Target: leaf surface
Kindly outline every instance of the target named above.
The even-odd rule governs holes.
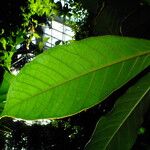
[[[108,114],[100,119],[95,130],[91,139],[87,145],[85,149],[86,150],[131,150],[132,147],[136,139],[139,127],[143,121],[143,118],[145,113],[150,107],[150,74],[147,74],[147,75],[140,79],[135,85],[128,89],[128,90],[123,96],[118,99],[113,111]]]
[[[113,36],[102,36],[100,37],[94,37],[75,42],[69,45],[57,46],[43,53],[36,58],[22,69],[15,79],[9,90],[6,104],[3,115],[13,116],[18,118],[29,119],[54,118],[59,118],[69,116],[91,107],[102,101],[114,91],[119,88],[144,69],[150,64],[150,41],[146,40]]]
[[[15,76],[7,72],[5,72],[2,83],[0,86],[0,115],[3,110],[5,104],[6,98],[6,96],[8,92],[9,87],[14,77]]]

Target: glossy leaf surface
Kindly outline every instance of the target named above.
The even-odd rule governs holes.
[[[114,91],[119,88],[144,69],[150,64],[150,41],[146,40],[113,36],[103,36],[99,37],[94,37],[75,42],[71,44],[56,47],[44,52],[31,62],[24,67],[15,79],[9,90],[7,102],[3,114],[19,118],[28,119],[53,118],[59,118],[69,116],[91,107],[102,101]]]
[[[136,139],[139,127],[143,121],[143,118],[145,113],[150,107],[150,74],[147,74],[147,75],[140,79],[135,85],[128,89],[128,90],[123,96],[118,99],[113,111],[112,111],[104,117],[101,118],[97,124],[97,126],[94,132],[93,136],[91,140],[87,145],[85,149],[86,150],[131,150],[132,147]]]

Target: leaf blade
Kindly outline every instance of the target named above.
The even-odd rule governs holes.
[[[149,65],[150,42],[147,40],[140,40],[127,38],[123,38],[112,36],[105,36],[99,37],[91,38],[76,42],[70,45],[60,46],[56,47],[51,50],[47,51],[39,56],[23,69],[19,74],[9,90],[8,99],[3,115],[9,115],[29,119],[52,118],[58,118],[66,116],[71,115],[78,112],[88,108],[100,102],[109,95],[115,90],[127,82],[137,74],[144,69]],[[121,75],[127,73],[130,68],[131,68],[130,74],[126,77]],[[112,85],[112,80],[118,75],[118,78]],[[111,85],[108,89],[107,84]],[[118,73],[118,69],[121,70],[119,74]],[[102,83],[102,86],[98,86]],[[122,64],[124,64],[122,69]],[[90,86],[87,88],[88,84]],[[43,98],[45,100],[43,103]]]
[[[8,91],[9,88],[11,83],[14,78],[14,75],[11,74],[7,72],[5,72],[2,83],[0,86],[0,114],[1,114],[4,108],[5,102],[6,102],[6,98]]]
[[[130,88],[128,90],[123,96],[119,98],[112,112],[101,118],[97,124],[97,126],[93,134],[92,138],[87,144],[85,150],[95,150],[99,149],[104,150],[118,150],[122,149],[123,150],[127,150],[131,149],[134,143],[138,133],[138,129],[143,121],[143,117],[145,113],[148,109],[150,105],[150,100],[149,102],[150,94],[150,74],[147,74],[147,75],[143,77],[134,85]]]

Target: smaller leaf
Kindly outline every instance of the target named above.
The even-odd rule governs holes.
[[[42,50],[44,46],[44,43],[40,41],[38,44],[39,50]]]
[[[14,53],[15,52],[9,51],[11,52],[5,52],[4,54],[4,58],[3,56],[4,60],[4,65],[9,71],[11,66],[12,57]]]
[[[6,99],[6,96],[10,85],[15,76],[7,72],[5,72],[3,79],[3,81],[1,85],[0,86],[0,115],[3,110]]]
[[[33,33],[33,36],[36,38],[40,38],[39,34],[35,33]]]
[[[6,94],[0,94],[0,104],[4,101],[6,100]]]
[[[1,35],[4,33],[4,29],[2,28],[0,32],[0,36]]]
[[[0,41],[1,42],[4,49],[6,49],[7,43],[6,39],[5,38],[1,38]]]
[[[44,37],[43,40],[44,43],[48,41],[50,38],[48,37]]]
[[[18,36],[16,39],[16,44],[15,42],[16,46],[22,43],[24,40],[23,36]]]
[[[145,113],[148,109],[150,105],[150,74],[148,74],[142,78],[121,97],[119,98],[113,111],[109,114],[104,117],[101,118],[98,123],[91,140],[87,145],[85,149],[88,150],[130,150],[132,147],[134,143],[137,136],[138,132],[140,126],[143,121],[143,117]]]

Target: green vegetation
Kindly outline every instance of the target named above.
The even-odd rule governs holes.
[[[22,54],[21,55],[30,53],[34,55],[33,57],[43,52],[44,48],[44,44],[47,42],[48,38],[43,38],[43,34],[42,27],[50,24],[49,23],[49,22],[59,16],[63,20],[65,24],[69,24],[69,26],[71,26],[75,32],[78,32],[81,25],[85,22],[85,18],[87,17],[87,13],[82,7],[82,5],[76,2],[72,1],[71,0],[69,4],[67,3],[63,6],[59,0],[56,4],[53,0],[43,0],[45,1],[37,0],[30,0],[26,1],[26,0],[20,2],[16,1],[6,0],[0,7],[1,11],[0,20],[1,20],[0,25],[0,66],[4,67],[6,70],[11,71],[13,66],[12,64],[14,63],[18,54]],[[26,55],[26,59],[24,63],[14,67],[19,69],[23,67],[25,63],[29,62],[30,58],[33,58],[31,57],[28,58]],[[35,38],[38,43],[34,44],[32,38]],[[74,8],[74,11],[72,11],[72,8]],[[75,15],[76,12],[79,15]],[[5,16],[5,18],[3,14],[7,14]]]
[[[69,116],[84,110],[101,102],[114,91],[126,83],[136,75],[147,67],[149,66],[150,41],[142,40],[109,36],[105,36],[103,37],[97,37],[75,42],[71,44],[57,47],[45,52],[38,56],[30,63],[25,66],[20,72],[11,85],[7,96],[7,100],[3,115],[26,119],[60,118]],[[126,74],[126,76],[122,75]]]
[[[148,74],[140,80],[132,87],[121,97],[118,99],[112,112],[104,117],[101,118],[98,123],[95,131],[91,141],[88,144],[86,149],[89,150],[95,150],[99,149],[104,150],[109,149],[114,150],[118,149],[117,150],[121,149],[124,150],[131,149],[132,146],[135,141],[137,136],[137,132],[143,120],[143,116],[146,111],[147,111],[150,104],[149,97],[150,96],[149,89],[149,82],[150,74]],[[143,132],[142,130],[141,128],[141,132]]]
[[[44,134],[48,136],[49,131],[54,134],[54,138],[47,141],[52,143],[50,147],[45,144],[39,142],[41,147],[32,146],[30,147],[25,146],[29,140],[22,140],[22,146],[17,149],[24,147],[27,149],[56,149],[75,150],[79,149],[92,150],[131,150],[133,147],[138,135],[144,135],[148,131],[142,125],[146,115],[150,108],[150,76],[149,72],[150,60],[150,42],[148,39],[148,35],[139,37],[140,35],[134,37],[129,35],[139,34],[130,30],[126,30],[125,23],[132,13],[131,8],[126,8],[124,18],[119,22],[120,16],[114,11],[115,3],[111,6],[109,2],[104,1],[98,2],[99,6],[96,13],[92,15],[94,4],[89,9],[89,15],[81,15],[88,12],[81,7],[89,8],[90,2],[86,4],[84,0],[82,3],[70,0],[70,3],[62,5],[61,1],[55,2],[52,0],[32,0],[20,2],[18,8],[17,3],[9,0],[2,6],[9,6],[8,16],[4,17],[0,14],[0,65],[3,71],[0,75],[4,78],[0,84],[0,141],[5,139],[5,135],[12,131],[11,125],[15,119],[21,119],[17,125],[21,130],[23,125],[22,133],[26,133],[30,136],[31,131],[26,128],[25,121],[32,121],[36,123],[33,126],[38,132],[41,140]],[[76,33],[75,37],[76,41],[62,45],[55,46],[54,48],[44,49],[44,43],[48,40],[43,38],[41,30],[41,26],[46,24],[57,16],[64,18],[64,23],[71,25]],[[35,58],[31,61],[29,57],[22,63],[18,63],[19,67],[13,66],[14,62],[19,59],[15,56],[25,54],[32,53]],[[42,128],[37,128],[36,122],[40,119],[45,119],[49,120],[48,128],[43,132]],[[11,74],[12,68],[13,67],[19,70],[19,74],[15,76]],[[149,8],[149,0],[141,1],[146,8]],[[118,2],[117,11],[120,12],[123,6]],[[109,15],[108,9],[116,15],[112,19]],[[40,40],[35,45],[32,41],[33,37]],[[15,11],[16,21],[10,14]],[[92,16],[94,16],[94,24],[89,22]],[[60,133],[61,137],[62,143],[56,138]],[[101,23],[105,16],[109,17],[103,23]],[[51,141],[57,141],[58,147]],[[23,139],[22,135],[15,138]],[[110,32],[114,35],[109,34],[104,35]],[[12,134],[8,135],[13,138]],[[6,13],[6,9],[2,9]],[[81,19],[82,17],[87,20]]]

